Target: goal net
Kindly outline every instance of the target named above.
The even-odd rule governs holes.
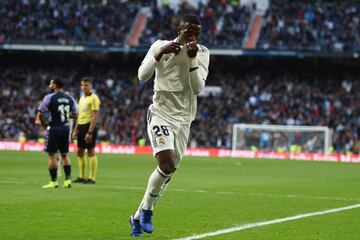
[[[271,125],[249,124],[234,124],[233,127],[232,146],[232,150],[248,150],[257,151],[280,152],[292,152],[299,153],[297,152],[312,153],[329,153],[331,142],[331,132],[329,128],[324,126],[304,126],[282,125]]]

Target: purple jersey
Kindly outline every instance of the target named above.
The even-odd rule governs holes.
[[[56,92],[48,94],[45,96],[40,105],[38,110],[43,113],[47,111],[50,113],[50,120],[49,125],[53,127],[69,126],[70,113],[73,114],[77,114],[77,106],[75,100],[69,95],[61,91],[60,92]]]

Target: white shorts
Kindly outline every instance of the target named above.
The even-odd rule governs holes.
[[[161,118],[154,114],[150,110],[148,111],[147,122],[148,120],[147,129],[152,148],[154,157],[159,152],[170,149],[175,151],[176,160],[175,165],[176,169],[179,166],[180,162],[184,156],[188,141],[190,130],[190,124],[186,124],[172,123]]]

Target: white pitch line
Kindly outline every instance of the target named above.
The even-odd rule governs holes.
[[[312,199],[317,200],[322,200],[345,201],[360,201],[360,198],[350,198],[338,197],[318,196],[299,195],[291,194],[283,194],[285,195],[279,194],[260,193],[246,192],[235,192],[217,191],[211,192],[213,191],[203,190],[179,189],[175,189],[171,188],[166,191],[181,192],[190,192],[208,194],[234,195],[253,196],[263,197],[284,198]],[[125,189],[139,191],[145,191],[145,187],[124,186],[108,185],[99,185],[101,184],[97,185],[98,188],[102,188]],[[18,185],[29,184],[29,182],[9,181],[0,181],[0,185],[3,184],[9,184]]]
[[[4,184],[17,185],[21,185],[26,184],[26,182],[14,181],[0,181],[0,184]]]
[[[287,194],[283,195],[279,194],[257,193],[247,192],[234,192],[218,191],[214,191],[214,192],[206,190],[202,190],[180,189],[168,188],[167,191],[178,192],[190,192],[199,193],[210,194],[231,195],[236,195],[255,196],[264,197],[285,198],[294,198],[305,199],[324,200],[345,201],[360,201],[360,198],[350,198],[338,197],[316,196],[299,195],[291,194]],[[124,186],[123,186],[101,185],[96,186],[99,187],[104,187],[118,189],[126,189],[144,191],[146,187],[140,188],[142,187]]]
[[[358,208],[360,207],[360,204],[354,204],[356,205],[351,205],[339,208],[332,209],[321,211],[316,212],[297,215],[290,217],[283,218],[260,222],[241,225],[236,227],[220,230],[213,232],[206,233],[197,235],[194,235],[189,237],[174,239],[177,240],[187,240],[200,239],[213,236],[221,235],[233,232],[241,231],[247,229],[257,227],[279,223],[296,220],[304,218],[333,213],[348,210]]]

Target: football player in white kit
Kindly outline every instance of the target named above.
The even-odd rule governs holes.
[[[197,96],[204,88],[206,79],[208,74],[209,56],[209,50],[196,42],[200,39],[201,25],[199,17],[190,13],[181,17],[180,23],[178,29],[178,37],[173,40],[158,40],[152,44],[138,71],[138,77],[141,82],[146,81],[150,79],[155,71],[153,103],[149,108],[147,115],[147,129],[153,150],[153,154],[157,160],[158,165],[149,178],[147,188],[138,210],[130,217],[131,231],[131,236],[142,236],[143,232],[152,233],[153,229],[152,217],[154,204],[161,196],[165,190],[173,172],[176,170],[185,152],[189,136],[191,122],[195,119],[197,104]]]

